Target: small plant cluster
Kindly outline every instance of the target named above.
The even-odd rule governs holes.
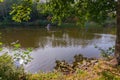
[[[22,60],[23,65],[24,64],[29,64],[27,63],[31,62],[32,58],[33,59],[30,55],[30,54],[32,51],[32,49],[30,48],[28,48],[24,50],[20,49],[21,47],[21,45],[19,43],[15,42],[13,44],[12,42],[13,50],[13,55],[14,53],[13,59],[16,61]]]
[[[111,47],[110,46],[107,50],[100,48],[102,47],[95,46],[96,49],[97,47],[99,51],[100,49],[101,56],[106,59],[110,59],[112,55],[115,51],[115,46]]]

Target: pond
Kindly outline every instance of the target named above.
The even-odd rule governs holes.
[[[39,28],[41,29],[25,29],[27,28],[21,29],[23,28],[19,29],[13,28],[15,29],[2,29],[0,30],[1,36],[2,37],[1,40],[5,45],[6,48],[11,48],[10,43],[14,42],[18,40],[22,47],[22,49],[31,47],[33,50],[31,54],[31,55],[34,59],[28,64],[25,66],[25,70],[33,73],[36,72],[41,71],[45,71],[45,72],[53,70],[55,63],[56,60],[64,60],[72,64],[74,55],[79,54],[81,54],[85,56],[86,57],[92,57],[99,58],[100,56],[100,51],[94,47],[96,45],[104,49],[108,49],[106,48],[111,47],[115,44],[115,35],[113,34],[115,31],[115,29],[93,29],[87,30],[76,28],[58,29],[54,29],[50,31],[48,31],[45,29]]]

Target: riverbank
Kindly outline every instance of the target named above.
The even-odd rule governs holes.
[[[49,21],[45,20],[35,20],[37,21],[29,22],[23,22],[19,23],[10,21],[12,22],[0,22],[0,28],[8,28],[12,27],[10,28],[14,27],[12,28],[17,27],[15,28],[19,27],[17,28],[22,27],[25,28],[23,27],[32,28],[37,28],[35,27],[40,28],[44,28],[44,27],[48,25],[46,24],[51,24],[51,26],[55,26],[56,24],[57,23],[53,23]]]
[[[22,68],[15,68],[14,64],[13,63],[12,59],[9,55],[5,54],[1,56],[0,57],[0,79],[5,80],[120,80],[120,66],[118,66],[116,67],[111,65],[111,60],[113,59],[112,57],[108,59],[91,59],[93,58],[89,59],[83,58],[82,57],[80,54],[78,59],[76,58],[76,60],[72,63],[74,64],[69,64],[64,61],[56,61],[56,66],[57,66],[54,71],[48,72],[47,73],[43,72],[34,73],[34,74],[24,72],[24,69]],[[75,56],[77,57],[78,57],[78,56]],[[76,61],[77,60],[77,63]]]
[[[88,66],[87,64],[85,65],[83,65],[85,66],[81,68],[77,68],[75,72],[73,73],[66,74],[56,71],[51,72],[47,73],[45,73],[33,74],[29,75],[29,80],[120,80],[120,74],[119,70],[120,72],[120,67],[112,67],[109,62],[110,61],[104,61],[106,60],[99,59],[98,61],[97,59],[97,63],[95,60],[95,64],[93,60],[93,62],[94,63]]]
[[[93,21],[87,22],[84,24],[77,23],[73,22],[72,23],[70,22],[64,22],[60,24],[59,25],[57,21],[53,23],[53,22],[46,20],[34,20],[36,21],[22,22],[21,23],[10,21],[6,21],[0,22],[0,28],[11,28],[9,27],[15,28],[13,27],[17,28],[21,27],[25,28],[23,27],[32,28],[43,28],[47,26],[49,24],[52,26],[62,28],[74,28],[72,27],[81,28],[87,28],[85,29],[94,28],[109,28],[116,27],[116,23],[115,20],[110,21],[112,20],[108,21],[106,20],[105,22],[100,24],[101,23],[91,22]]]
[[[106,57],[97,59],[93,58],[88,58],[84,57],[81,55],[77,55],[75,56],[74,57],[74,62],[71,64],[69,64],[65,61],[56,61],[55,71],[46,73],[41,73],[33,74],[29,75],[29,80],[120,80],[120,66],[114,67],[116,66],[111,65],[114,64],[113,59],[113,57],[111,56],[108,57],[110,58]]]

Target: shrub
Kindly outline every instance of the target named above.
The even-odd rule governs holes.
[[[27,80],[27,77],[25,73],[23,68],[16,68],[14,64],[14,62],[11,56],[5,53],[5,55],[4,53],[1,57],[0,55],[0,79],[3,80]]]

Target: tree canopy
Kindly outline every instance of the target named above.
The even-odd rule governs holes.
[[[17,22],[28,21],[30,19],[30,15],[32,10],[31,11],[32,1],[30,0],[24,0],[20,1],[18,3],[14,4],[13,4],[12,8],[12,12],[11,10],[10,15],[13,15],[12,20],[15,20]]]
[[[66,17],[70,17],[73,16],[79,18],[79,23],[83,24],[87,21],[93,21],[101,23],[102,22],[108,18],[108,16],[111,17],[115,17],[116,13],[116,9],[117,1],[115,0],[47,0],[43,3],[40,3],[40,0],[18,0],[16,1],[12,0],[10,1],[14,2],[11,7],[10,12],[11,17],[12,15],[12,20],[16,21],[17,22],[27,21],[31,19],[31,13],[32,15],[32,16],[37,14],[33,14],[35,9],[34,7],[33,9],[33,5],[40,5],[40,8],[43,9],[39,11],[42,11],[44,13],[50,13],[48,14],[52,16],[52,21],[58,21],[60,24]],[[8,0],[0,0],[1,4],[2,3],[6,1]]]
[[[46,12],[48,11],[53,15],[53,19],[52,19],[53,21],[58,20],[60,21],[66,17],[73,15],[78,17],[79,18],[81,23],[86,22],[84,21],[88,21],[91,20],[89,21],[103,22],[108,16],[115,17],[115,14],[117,1],[113,0],[49,0],[44,7],[44,11]]]

